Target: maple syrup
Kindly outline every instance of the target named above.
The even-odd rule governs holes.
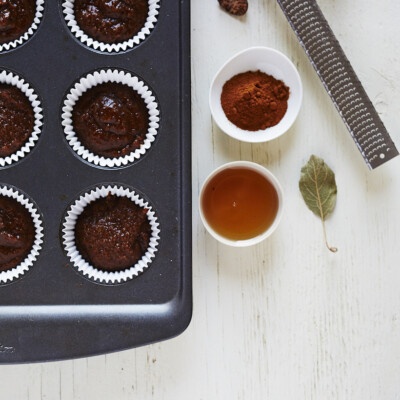
[[[271,182],[262,174],[252,169],[244,167],[232,167],[223,170],[216,174],[208,183],[204,189],[201,200],[201,204],[204,216],[208,223],[215,232],[224,237],[231,240],[244,240],[253,238],[265,232],[273,223],[276,217],[279,206],[279,201],[277,191]]]

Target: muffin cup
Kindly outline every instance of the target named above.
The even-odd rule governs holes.
[[[33,22],[27,31],[17,39],[6,43],[0,44],[0,53],[6,51],[13,49],[25,42],[33,35],[38,28],[40,24],[41,20],[43,16],[44,6],[44,0],[36,0],[36,11]]]
[[[106,184],[95,188],[83,194],[68,208],[62,228],[64,248],[68,256],[74,267],[79,272],[96,282],[109,284],[122,283],[132,279],[140,274],[149,267],[158,249],[158,245],[160,237],[160,233],[158,220],[151,206],[131,189],[120,185],[110,185]],[[75,226],[79,216],[88,204],[98,199],[107,197],[108,194],[115,195],[119,197],[127,197],[140,207],[148,209],[147,216],[151,227],[152,233],[147,251],[137,263],[130,268],[120,271],[105,271],[95,268],[83,259],[76,246],[75,239]]]
[[[37,208],[30,199],[20,192],[17,189],[7,185],[0,185],[0,195],[14,199],[28,210],[32,218],[35,229],[35,239],[31,251],[19,265],[9,270],[0,272],[0,284],[4,284],[9,283],[23,276],[33,265],[37,259],[42,248],[43,240],[43,229],[41,216]]]
[[[93,72],[80,79],[73,87],[67,95],[62,110],[62,123],[67,141],[72,149],[84,160],[97,166],[108,168],[117,168],[129,165],[142,156],[151,146],[158,132],[159,124],[159,109],[155,97],[152,92],[146,84],[135,76],[125,71],[108,69]],[[149,127],[143,144],[137,149],[129,154],[122,157],[108,158],[95,154],[81,144],[74,130],[72,118],[73,109],[76,103],[82,94],[95,86],[109,82],[124,84],[134,89],[142,98],[146,104],[147,109],[149,113]]]
[[[79,26],[75,18],[74,9],[74,4],[75,0],[66,0],[63,4],[63,11],[67,25],[78,40],[87,46],[102,52],[114,53],[128,50],[133,48],[146,38],[154,28],[157,21],[159,11],[158,10],[160,6],[160,0],[148,0],[149,10],[146,22],[140,31],[135,36],[130,39],[120,43],[106,43],[97,41],[86,34]]]
[[[34,128],[28,140],[19,150],[8,156],[4,157],[0,157],[0,167],[4,167],[9,166],[14,163],[25,157],[34,147],[39,138],[39,137],[43,123],[43,111],[38,96],[35,92],[25,80],[14,74],[4,70],[0,72],[0,83],[14,86],[20,89],[26,96],[30,102],[34,113]]]

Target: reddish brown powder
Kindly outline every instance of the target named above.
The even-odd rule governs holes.
[[[255,131],[262,130],[277,125],[284,116],[287,110],[290,89],[282,81],[260,71],[249,71],[234,76],[224,84],[221,96],[221,101],[222,107],[228,119],[239,128],[250,131]]]

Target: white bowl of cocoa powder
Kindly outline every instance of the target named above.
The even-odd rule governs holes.
[[[274,49],[265,47],[252,47],[237,54],[227,61],[216,74],[211,85],[209,96],[209,102],[212,115],[219,128],[232,137],[245,142],[265,142],[276,138],[287,132],[297,118],[302,102],[303,92],[301,79],[296,68],[287,56]]]

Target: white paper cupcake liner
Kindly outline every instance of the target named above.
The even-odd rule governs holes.
[[[36,0],[36,11],[34,19],[32,24],[26,32],[16,40],[0,44],[0,53],[4,51],[9,51],[7,50],[13,49],[20,45],[29,39],[39,27],[41,20],[43,16],[44,6],[44,0]]]
[[[158,249],[159,237],[160,232],[158,220],[151,206],[131,189],[120,185],[107,185],[99,186],[94,188],[82,195],[69,207],[63,225],[63,242],[65,250],[73,265],[79,272],[91,279],[99,282],[112,284],[125,282],[132,279],[140,274],[149,267]],[[100,198],[105,198],[109,194],[129,198],[137,205],[148,210],[147,215],[152,232],[148,249],[139,261],[134,265],[128,269],[120,271],[103,271],[96,268],[91,265],[82,257],[77,248],[75,242],[75,226],[78,218],[88,204]]]
[[[0,284],[5,284],[19,278],[29,270],[37,259],[42,248],[43,240],[43,229],[41,216],[36,206],[23,194],[16,189],[9,186],[0,186],[0,195],[14,199],[17,201],[27,209],[31,216],[35,227],[35,239],[31,251],[24,260],[17,266],[9,270],[0,272]]]
[[[34,113],[34,128],[28,140],[19,150],[7,157],[0,157],[0,167],[5,167],[10,165],[13,163],[18,161],[27,155],[32,150],[39,138],[39,137],[43,123],[43,111],[38,96],[26,81],[15,74],[4,70],[0,72],[0,83],[14,86],[18,88],[26,95],[32,106]]]
[[[146,38],[154,28],[159,14],[160,0],[148,0],[149,10],[146,22],[140,31],[135,36],[128,40],[120,43],[113,43],[111,44],[97,41],[86,34],[79,26],[75,18],[74,9],[74,4],[75,0],[66,0],[63,4],[63,10],[67,24],[71,31],[80,42],[99,51],[111,53],[116,52],[125,51],[133,48]]]
[[[62,122],[66,138],[70,146],[81,158],[90,163],[101,167],[116,168],[126,166],[138,159],[150,148],[158,132],[160,116],[159,109],[155,97],[149,88],[145,83],[129,73],[124,71],[107,69],[93,72],[80,79],[73,87],[68,94],[65,99],[62,111]],[[74,130],[72,118],[72,112],[75,105],[82,94],[95,86],[108,82],[124,84],[134,89],[141,96],[145,103],[149,113],[149,127],[143,144],[137,149],[129,154],[122,157],[112,158],[108,158],[95,154],[83,146],[79,140]]]

